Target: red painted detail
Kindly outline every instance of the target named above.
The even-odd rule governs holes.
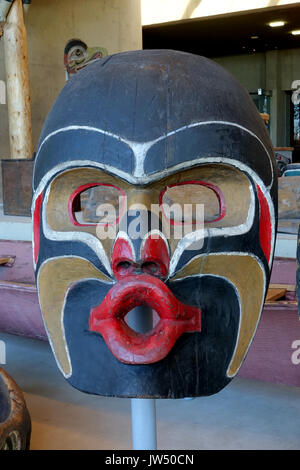
[[[257,191],[260,207],[259,231],[260,244],[268,262],[270,261],[271,249],[272,228],[271,221],[269,206],[267,201],[260,187],[257,184]]]
[[[156,234],[150,234],[143,244],[140,257],[142,262],[142,270],[147,273],[160,277],[166,277],[168,273],[170,260],[168,250],[166,243],[160,235]]]
[[[125,206],[125,194],[123,190],[116,186],[111,184],[105,183],[91,183],[82,185],[75,190],[71,195],[68,202],[68,211],[69,217],[74,226],[92,226],[101,225],[105,226],[118,224],[119,221],[123,214]],[[81,224],[76,220],[74,212],[74,202],[77,197],[84,191],[88,189],[97,186],[105,186],[112,187],[120,191],[121,197],[121,207],[119,213],[119,215],[114,222],[110,224],[106,223],[105,224],[101,223]]]
[[[163,281],[158,278],[144,274],[128,276],[117,282],[110,290],[100,305],[92,308],[90,312],[89,325],[90,330],[101,334],[113,355],[122,362],[130,364],[148,364],[162,360],[170,352],[178,338],[184,333],[201,331],[201,309],[183,304],[176,298]],[[128,326],[124,319],[127,313],[134,308],[142,305],[147,306],[156,311],[160,319],[157,325],[150,331],[144,334],[137,333]]]
[[[125,238],[119,237],[114,244],[112,255],[112,269],[115,276],[118,279],[126,275],[133,274],[136,266],[134,254],[132,250],[132,247],[129,241]]]
[[[177,222],[168,218],[165,213],[163,207],[163,197],[168,188],[184,185],[191,184],[199,185],[207,187],[213,191],[216,195],[219,203],[219,216],[215,219],[204,223],[209,223],[216,222],[224,218],[226,214],[226,208],[225,199],[223,194],[219,187],[211,183],[206,182],[202,181],[192,180],[190,181],[186,181],[172,184],[167,186],[161,191],[160,196],[160,205],[162,209],[162,212],[164,216],[168,221],[171,225],[182,225],[183,222]],[[194,222],[189,223],[185,222],[188,225],[192,225]]]
[[[43,197],[43,192],[41,192],[38,196],[35,201],[35,204],[33,216],[33,230],[34,252],[34,256],[35,264],[37,261],[39,252],[40,244],[40,236],[41,214],[41,209]]]
[[[118,280],[133,274],[150,274],[157,277],[166,277],[169,269],[169,257],[167,245],[163,239],[157,234],[151,234],[143,243],[139,260],[136,261],[130,241],[122,237],[117,238],[112,251],[112,269],[115,276]]]
[[[67,70],[68,68],[68,54],[65,53],[64,56],[64,64]]]

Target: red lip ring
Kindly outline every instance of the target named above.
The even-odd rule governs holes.
[[[150,275],[140,274],[126,277],[117,282],[109,291],[99,306],[92,308],[90,313],[89,324],[90,330],[101,334],[113,355],[122,362],[129,364],[147,364],[156,362],[163,359],[170,352],[176,341],[183,333],[201,331],[201,309],[182,304],[161,280]],[[144,334],[137,333],[128,326],[124,320],[127,313],[134,308],[141,305],[148,306],[157,312],[160,318],[159,323],[150,331]]]

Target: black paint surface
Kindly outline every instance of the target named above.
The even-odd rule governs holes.
[[[233,288],[226,281],[210,276],[199,278],[192,278],[168,284],[172,291],[182,302],[202,308],[202,333],[187,333],[181,336],[170,354],[163,360],[150,365],[129,365],[121,363],[110,352],[100,334],[89,331],[88,324],[90,309],[100,303],[108,288],[103,283],[91,280],[80,283],[73,287],[68,296],[65,309],[64,323],[72,366],[72,376],[67,380],[74,386],[85,392],[111,396],[133,397],[137,396],[168,398],[181,398],[187,396],[209,395],[217,392],[229,382],[226,372],[234,349],[239,320],[239,305]]]

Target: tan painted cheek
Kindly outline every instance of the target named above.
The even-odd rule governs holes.
[[[251,256],[234,254],[222,255],[213,255],[203,256],[193,260],[171,279],[174,280],[190,276],[202,274],[207,274],[216,275],[228,280],[236,289],[239,296],[240,304],[240,320],[239,331],[235,350],[227,371],[227,374],[230,378],[236,374],[245,356],[250,345],[257,327],[261,312],[266,288],[263,269],[255,258]]]
[[[66,376],[71,373],[71,365],[69,360],[64,328],[63,323],[63,310],[65,298],[68,289],[71,284],[87,278],[93,278],[108,281],[110,280],[95,268],[89,261],[77,257],[50,259],[42,265],[39,271],[37,283],[38,287],[40,305],[46,327],[52,343],[58,363]]]

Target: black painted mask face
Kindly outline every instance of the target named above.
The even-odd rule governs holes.
[[[179,397],[209,395],[222,389],[237,372],[245,356],[258,324],[270,275],[275,237],[277,188],[272,147],[263,123],[247,92],[224,70],[210,60],[189,54],[171,51],[139,51],[115,55],[92,64],[69,81],[59,96],[44,126],[37,152],[34,176],[34,252],[41,309],[58,366],[71,385],[89,393],[130,397]],[[143,334],[134,332],[126,323],[127,312],[139,306],[156,311],[154,327]],[[203,225],[197,226],[190,210],[193,204],[204,204]],[[183,216],[190,228],[187,232],[175,233],[182,226]],[[104,209],[99,213],[99,204],[108,204],[113,210]],[[177,204],[175,212],[168,212],[167,205]],[[187,213],[179,208],[188,203]]]

